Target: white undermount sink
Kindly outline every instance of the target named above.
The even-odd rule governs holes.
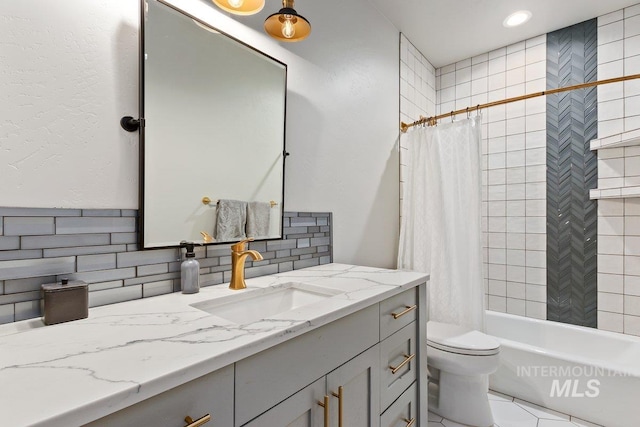
[[[214,299],[191,304],[195,308],[217,316],[238,324],[247,324],[278,315],[318,302],[342,293],[343,291],[294,282],[290,282],[277,287],[260,289],[243,290],[234,295]]]

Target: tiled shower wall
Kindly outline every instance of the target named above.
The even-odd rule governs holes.
[[[0,208],[0,324],[27,319],[40,316],[40,284],[58,282],[63,276],[73,280],[83,280],[89,284],[89,305],[92,307],[180,291],[180,252],[177,248],[139,251],[137,244],[137,211],[110,209],[97,210],[71,209]],[[284,220],[284,240],[252,242],[249,247],[262,253],[264,260],[257,262],[247,261],[246,274],[248,278],[330,263],[332,259],[331,213],[286,212]],[[199,261],[201,286],[221,284],[230,281],[231,260],[229,243],[196,248],[196,254]]]
[[[640,336],[640,198],[598,199],[598,328]],[[636,5],[598,18],[598,79],[605,79],[640,73],[640,5]],[[624,132],[640,129],[640,80],[633,80],[628,82],[611,84],[598,87],[599,139]],[[621,148],[605,149],[597,151],[599,172],[598,189],[606,189],[640,185],[640,146]]]
[[[485,273],[486,307],[491,310],[538,318],[546,319],[546,132],[546,106],[544,97],[540,97],[483,110],[482,152],[484,263]],[[543,35],[450,65],[436,70],[438,114],[546,89],[546,36]]]
[[[430,63],[413,45],[402,33],[400,39],[400,115],[401,121],[408,123],[418,120],[421,115],[427,117],[435,115],[436,107],[436,84],[435,69]],[[400,205],[402,210],[403,189],[407,166],[406,159],[407,148],[406,143],[406,135],[401,134],[400,139]]]

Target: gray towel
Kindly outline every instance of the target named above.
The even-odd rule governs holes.
[[[217,215],[215,235],[217,241],[229,241],[242,239],[246,238],[245,231],[245,227],[247,219],[247,202],[232,200],[219,200],[217,208]]]
[[[247,209],[247,237],[267,237],[269,234],[270,217],[271,207],[270,203],[266,202],[249,202]]]

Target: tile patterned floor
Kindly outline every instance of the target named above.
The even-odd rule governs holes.
[[[527,402],[490,390],[488,395],[494,418],[494,427],[603,427],[598,425]],[[428,427],[466,427],[465,425],[450,421],[429,412]]]

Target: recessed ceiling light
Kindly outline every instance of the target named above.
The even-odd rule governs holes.
[[[523,24],[530,19],[532,15],[530,11],[525,10],[521,10],[513,13],[506,18],[503,22],[503,25],[508,28],[515,27]]]

